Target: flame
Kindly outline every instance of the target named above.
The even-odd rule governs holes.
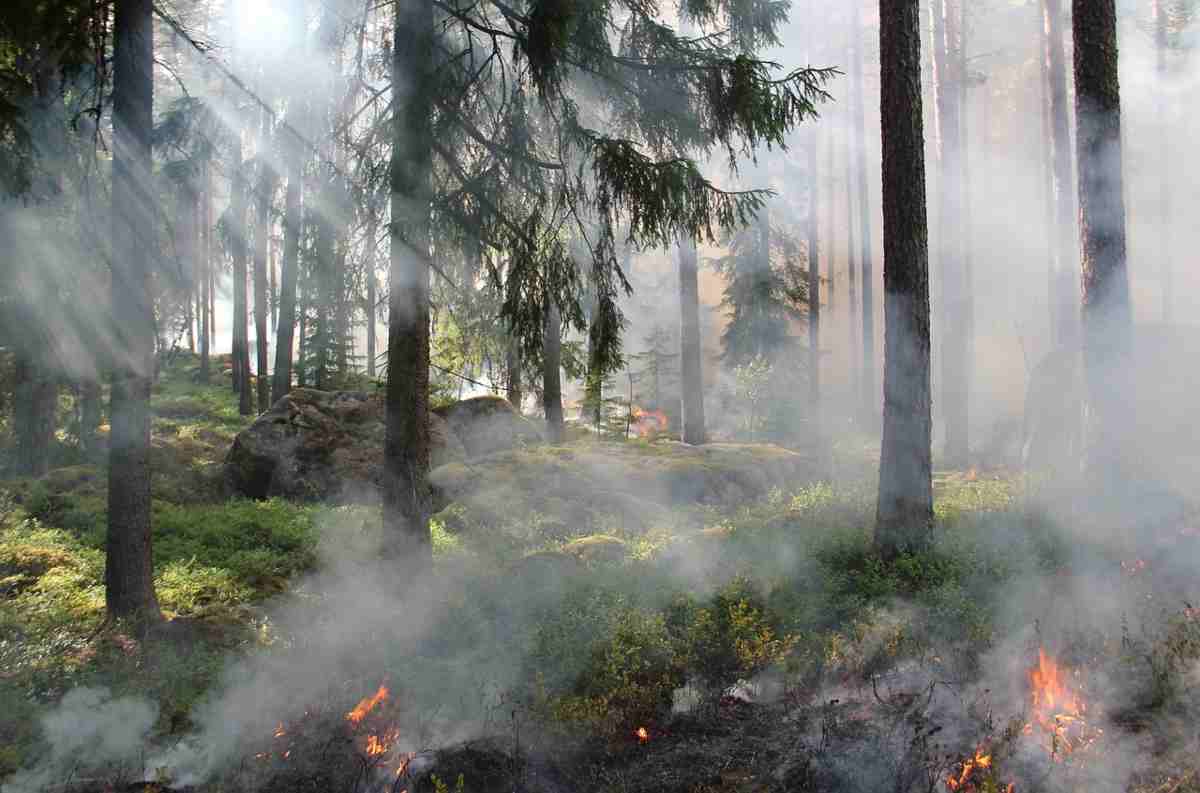
[[[959,769],[957,773],[951,773],[946,780],[946,786],[951,791],[972,791],[976,788],[973,777],[977,769],[986,770],[992,766],[992,755],[985,753],[985,747],[981,744],[975,751],[972,757],[959,761]]]
[[[649,742],[650,736],[648,729],[643,726],[637,728],[634,733],[639,742],[643,744]]]
[[[274,731],[273,736],[276,738],[280,738],[286,736],[287,733],[284,725],[282,721],[280,721]]]
[[[381,735],[371,734],[367,736],[364,751],[368,757],[377,757],[386,753],[399,736],[398,729],[392,728]]]
[[[651,438],[669,428],[669,418],[660,410],[648,411],[636,406],[631,409],[634,423],[634,428],[640,438]]]
[[[1032,721],[1024,726],[1024,733],[1032,736],[1035,726],[1044,736],[1043,745],[1055,760],[1061,760],[1073,752],[1094,742],[1103,730],[1089,728],[1086,719],[1087,707],[1078,694],[1069,684],[1063,671],[1053,658],[1047,654],[1044,648],[1039,648],[1038,663],[1028,673],[1031,687],[1032,707]]]
[[[379,689],[372,696],[362,699],[353,710],[346,714],[345,719],[356,726],[360,724],[365,717],[377,706],[388,699],[390,695],[388,688],[384,685],[380,685]]]

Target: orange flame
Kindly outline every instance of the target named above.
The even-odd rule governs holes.
[[[363,699],[359,702],[353,710],[346,714],[345,719],[356,726],[377,706],[388,699],[390,693],[388,689],[385,685],[381,685],[374,695]]]
[[[287,732],[282,721],[280,721],[274,731],[273,736],[276,738],[280,738],[286,736]]]
[[[1035,725],[1045,737],[1044,746],[1054,759],[1060,760],[1076,750],[1094,742],[1102,731],[1098,729],[1089,729],[1086,720],[1087,707],[1078,694],[1069,684],[1064,673],[1054,659],[1047,654],[1043,648],[1039,648],[1038,663],[1028,673],[1031,687],[1032,707],[1032,721],[1023,729],[1026,734],[1032,735]]]
[[[980,745],[975,751],[973,757],[967,758],[958,763],[959,769],[957,773],[952,773],[946,780],[946,786],[951,791],[971,791],[975,789],[975,780],[973,776],[977,770],[986,770],[992,766],[992,755],[984,753],[984,746]]]
[[[637,728],[634,733],[639,742],[643,744],[649,742],[650,738],[650,734],[646,727],[642,726]]]
[[[666,431],[669,427],[669,419],[661,410],[647,411],[636,406],[631,410],[634,422],[634,428],[640,438],[651,438],[657,434]]]

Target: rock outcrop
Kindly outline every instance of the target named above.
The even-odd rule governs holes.
[[[274,404],[270,410],[237,435],[225,461],[225,481],[232,492],[253,498],[282,497],[300,500],[373,501],[381,483],[385,429],[383,400],[363,392],[328,392],[298,387]],[[519,415],[504,399],[485,397],[462,401],[429,415],[433,468],[469,458],[486,450],[506,449],[542,441],[534,425]]]

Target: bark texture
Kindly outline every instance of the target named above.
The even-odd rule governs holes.
[[[1129,458],[1133,382],[1130,377],[1132,317],[1126,258],[1125,208],[1123,194],[1120,99],[1118,73],[1117,25],[1115,0],[1073,0],[1074,59],[1082,280],[1083,351],[1088,398],[1085,471],[1093,495],[1111,498],[1125,489],[1136,466]]]
[[[547,425],[547,440],[552,443],[562,442],[564,425],[561,391],[561,315],[557,304],[553,299],[547,297],[544,313],[543,362],[543,404]]]
[[[694,240],[683,240],[679,246],[679,271],[681,315],[681,393],[682,439],[684,443],[695,445],[704,443],[707,439],[703,398],[703,381],[699,308],[697,250]]]
[[[921,82],[919,0],[880,0],[880,32],[884,270],[885,352],[883,428],[875,540],[886,557],[928,546],[932,530],[929,277]]]
[[[105,574],[106,606],[110,617],[129,617],[143,622],[158,620],[159,612],[154,588],[151,538],[150,443],[150,395],[153,366],[154,328],[149,252],[153,235],[151,130],[153,123],[153,37],[151,0],[121,0],[116,4],[114,24],[114,150],[113,165],[114,253],[112,267],[112,306],[115,317],[113,375],[110,409],[111,426],[108,474],[108,519]]]
[[[393,539],[392,553],[411,572],[427,571],[433,562],[429,523],[431,503],[427,478],[430,463],[429,410],[430,313],[430,225],[432,153],[430,70],[434,68],[432,4],[420,0],[397,0],[394,8],[392,81],[393,89],[392,152],[390,167],[391,201],[388,354],[383,489],[383,524]]]
[[[289,138],[286,143],[287,168],[285,192],[283,258],[281,267],[279,299],[279,317],[276,329],[275,363],[272,380],[272,403],[276,402],[289,392],[291,388],[296,317],[296,304],[302,224],[303,198],[303,151],[300,143],[293,138]]]

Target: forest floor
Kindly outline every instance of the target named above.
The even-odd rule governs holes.
[[[419,597],[402,598],[375,563],[382,542],[377,510],[224,499],[219,486],[221,460],[243,420],[227,387],[197,386],[182,366],[166,372],[153,396],[154,533],[157,591],[169,628],[144,638],[103,620],[104,472],[63,448],[56,469],[42,479],[0,482],[0,777],[9,789],[141,790],[148,772],[154,789],[394,791],[829,791],[1113,791],[1200,792],[1200,612],[1189,605],[1200,589],[1200,511],[1118,542],[1098,540],[1048,511],[1026,479],[1005,470],[944,471],[936,474],[936,536],[931,551],[886,562],[873,552],[871,460],[859,441],[839,446],[838,482],[794,484],[753,502],[724,506],[679,505],[667,519],[539,530],[546,517],[514,509],[481,523],[453,504],[433,519],[435,573]]]

